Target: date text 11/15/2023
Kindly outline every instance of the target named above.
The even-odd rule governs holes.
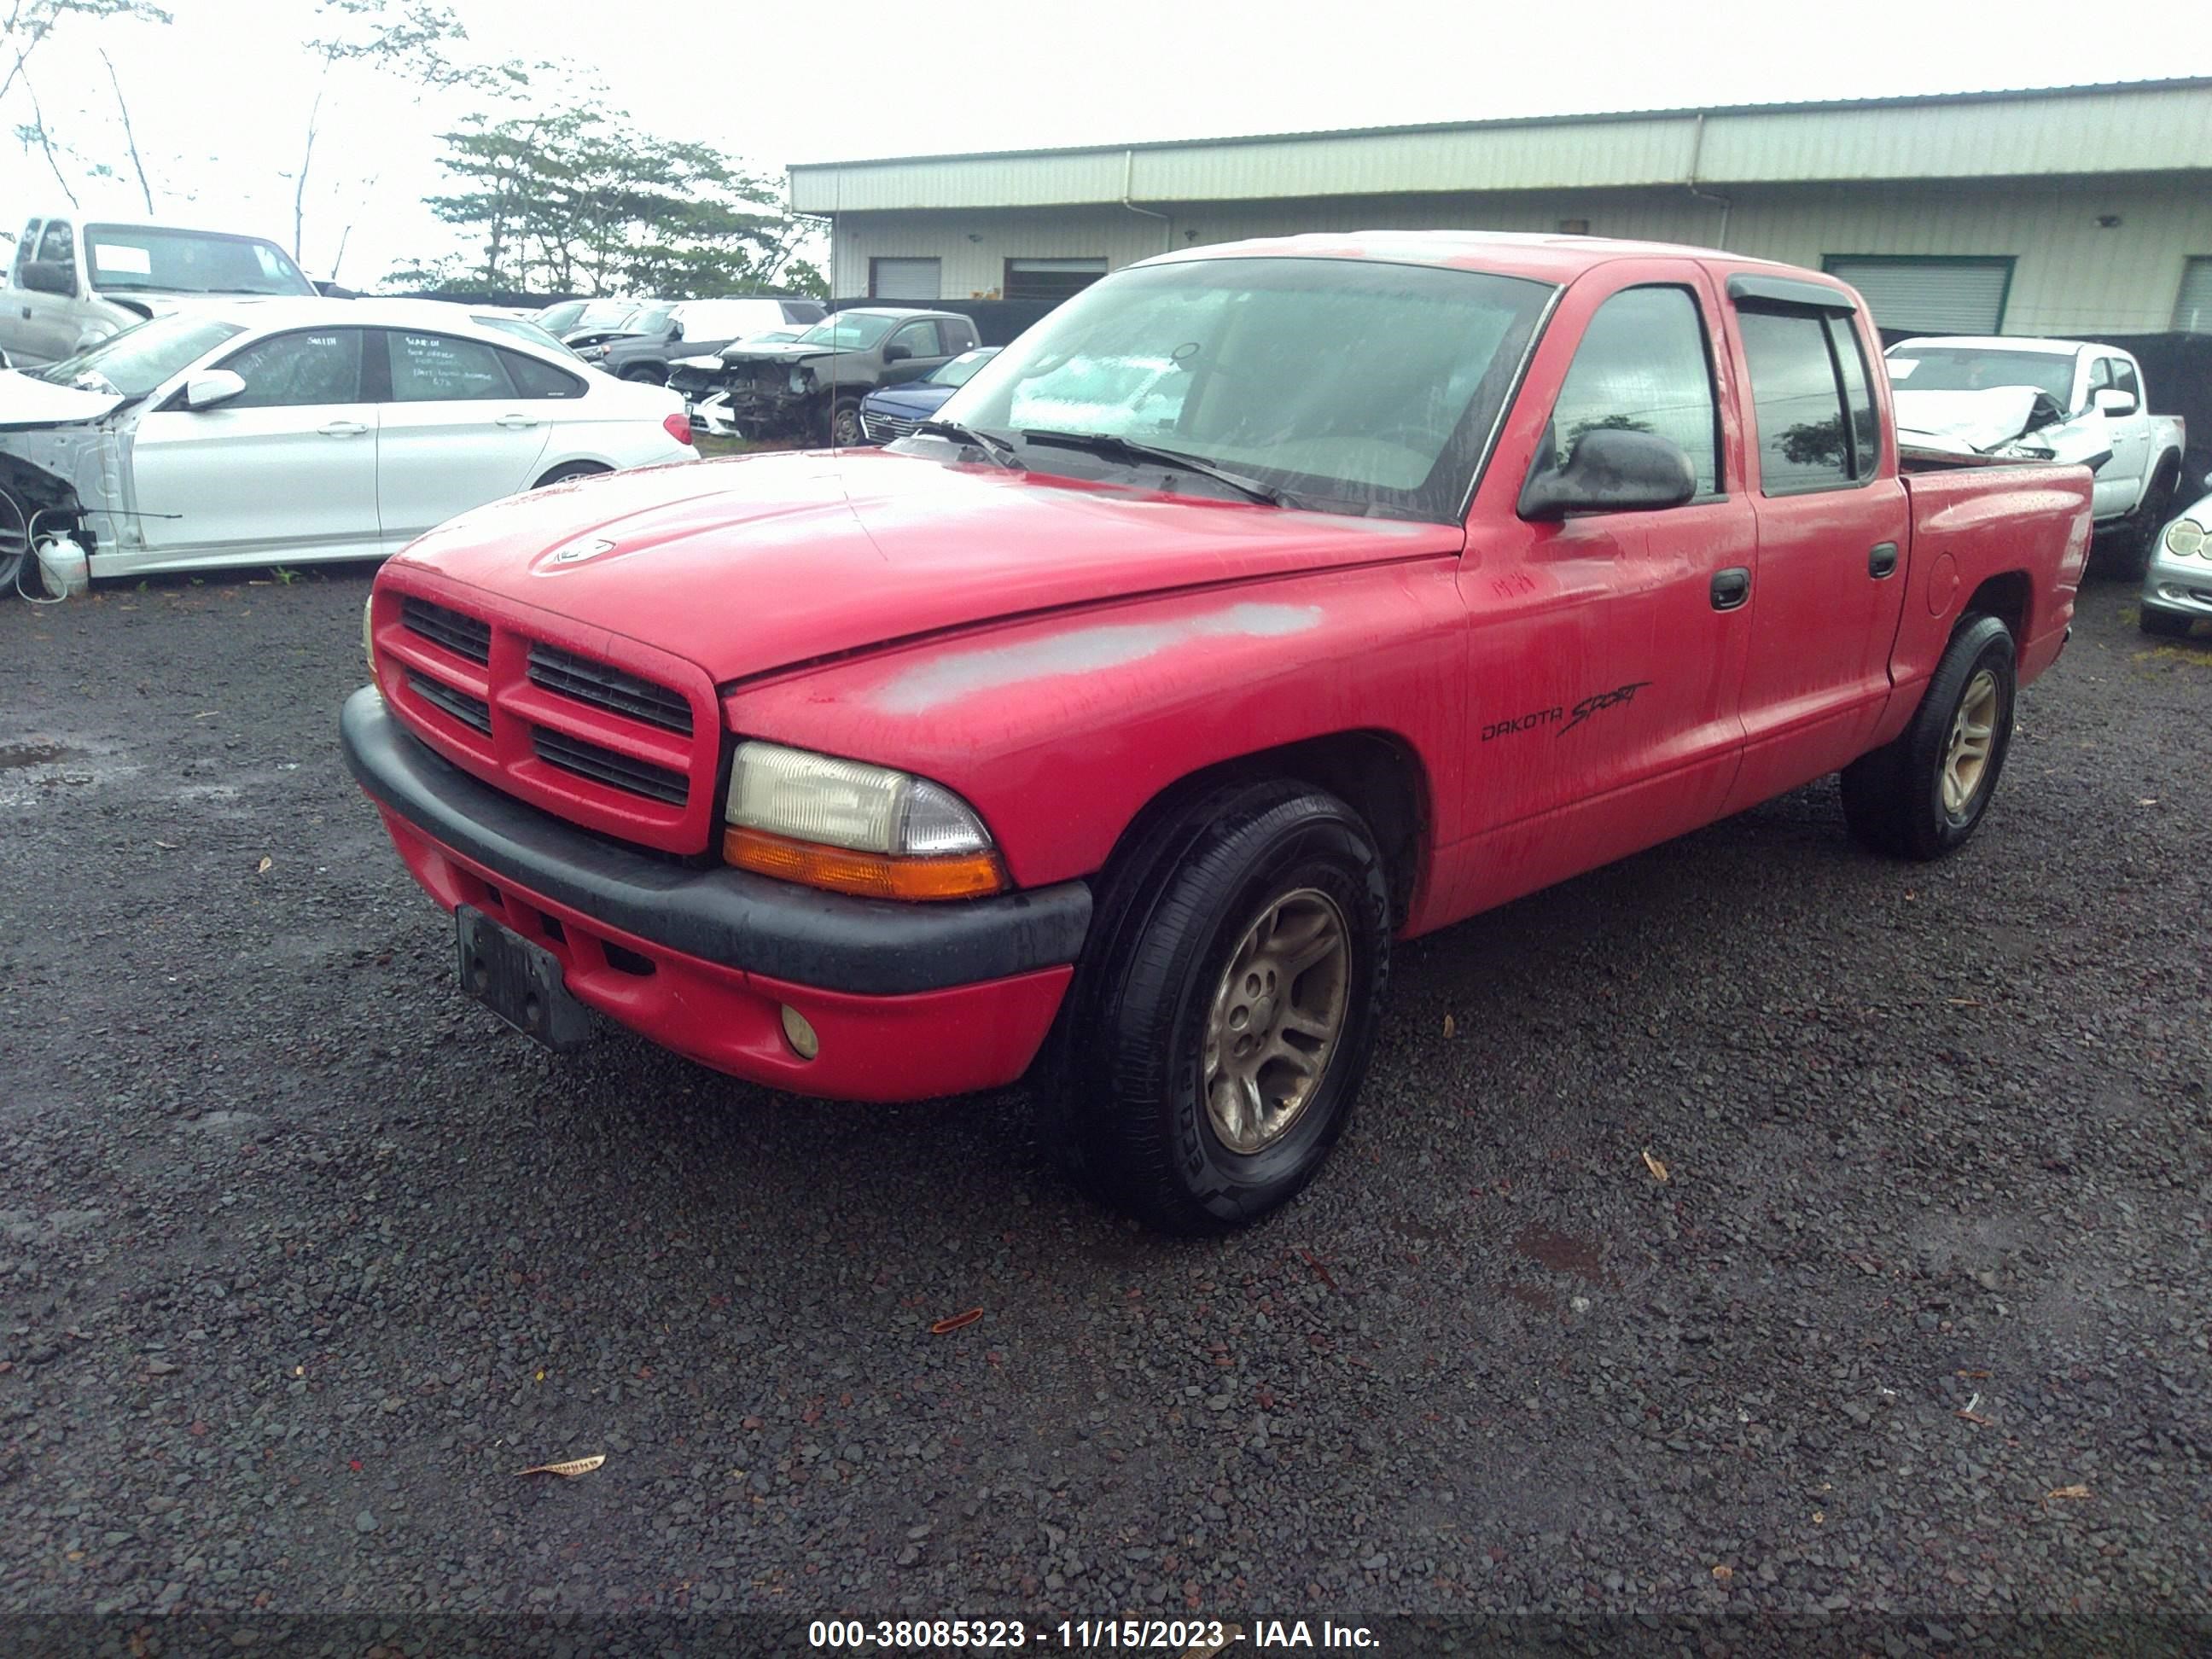
[[[1325,1650],[1377,1651],[1382,1644],[1369,1626],[1325,1620],[1256,1620],[1248,1627],[1217,1620],[1077,1620],[1032,1625],[1021,1620],[811,1620],[808,1642],[814,1649],[889,1651],[1037,1648],[1066,1652],[1162,1651],[1186,1659],[1210,1659],[1241,1644],[1264,1650]]]

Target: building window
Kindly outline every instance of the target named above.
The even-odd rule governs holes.
[[[1877,327],[1888,331],[1941,335],[1992,335],[2000,332],[2014,264],[2011,257],[1978,257],[1827,255],[1822,269],[1856,289],[1863,296]]]
[[[2177,331],[2212,334],[2212,257],[2195,257],[2187,258],[2172,325]]]
[[[937,258],[871,258],[868,297],[878,300],[896,301],[937,301],[941,296],[941,261]]]
[[[1006,261],[1003,295],[1008,300],[1060,301],[1082,290],[1106,273],[1108,262],[1103,258],[1010,258]]]

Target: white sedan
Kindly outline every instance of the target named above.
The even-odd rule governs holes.
[[[15,565],[27,542],[52,551],[58,536],[85,550],[91,578],[228,565],[286,565],[389,555],[447,519],[508,494],[592,473],[697,459],[678,394],[593,373],[536,328],[436,301],[299,299],[240,300],[161,315],[35,374],[0,373],[0,568]]]

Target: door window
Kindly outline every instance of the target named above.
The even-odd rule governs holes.
[[[341,404],[362,402],[362,333],[357,328],[296,331],[260,341],[230,356],[219,366],[239,374],[246,382],[246,391],[223,406],[236,409]]]
[[[941,351],[935,322],[925,321],[908,325],[896,332],[886,351],[886,362],[890,357],[892,347],[903,347],[912,358],[927,358],[947,355]]]
[[[1848,317],[1831,313],[1825,317],[1831,348],[1835,354],[1849,420],[1852,478],[1862,481],[1871,477],[1881,459],[1880,427],[1869,390],[1868,367],[1861,342]]]
[[[1668,439],[1680,447],[1692,461],[1700,496],[1718,490],[1717,411],[1705,336],[1695,301],[1688,291],[1674,286],[1630,289],[1607,300],[1592,317],[1565,378],[1533,471],[1539,473],[1563,466],[1580,438],[1594,429],[1642,431]]]
[[[60,264],[74,267],[75,255],[74,240],[70,226],[66,221],[47,221],[38,255],[39,262]]]
[[[2100,357],[2093,362],[2087,386],[2087,392],[2092,401],[2096,392],[2111,387],[2113,384],[2111,360]]]
[[[520,353],[502,351],[498,354],[520,398],[537,399],[572,398],[582,396],[585,387],[583,381],[552,365]]]
[[[1741,307],[1737,316],[1749,369],[1760,461],[1760,492],[1773,496],[1851,486],[1871,475],[1877,459],[1870,424],[1846,416],[1844,360],[1858,369],[1854,403],[1865,398],[1864,370],[1853,340],[1843,350],[1826,314],[1818,311]]]
[[[487,343],[454,337],[393,331],[387,332],[392,399],[402,403],[506,399],[514,396],[514,388],[501,360],[504,355]]]
[[[34,261],[42,221],[33,218],[27,222],[17,241],[13,265],[13,281],[21,287],[23,266]]]
[[[2112,386],[2135,398],[2140,408],[2142,396],[2138,374],[2133,363],[2128,360],[2113,358],[2105,360],[2110,372],[2110,382]]]

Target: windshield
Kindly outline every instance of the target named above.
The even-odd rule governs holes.
[[[539,347],[550,349],[579,362],[585,361],[535,320],[494,314],[472,315],[471,320],[482,326],[506,333]]]
[[[666,306],[641,307],[633,310],[621,320],[618,325],[622,331],[631,334],[658,334],[665,331],[673,314],[673,308]]]
[[[866,349],[872,346],[887,334],[899,319],[862,313],[848,313],[835,315],[807,329],[798,339],[798,343],[830,346],[839,349]]]
[[[1899,390],[1950,392],[1978,391],[2003,386],[2029,386],[2046,392],[2063,408],[2070,404],[2075,362],[2073,355],[1958,347],[1900,347],[1893,348],[1886,359],[1891,380]]]
[[[983,365],[997,355],[997,348],[992,348],[963,353],[950,360],[925,378],[927,383],[942,386],[956,387],[966,384]]]
[[[33,372],[37,379],[77,389],[133,398],[147,394],[244,330],[240,325],[180,312],[141,323],[110,337],[85,350]]]
[[[253,238],[159,228],[129,227],[94,223],[85,227],[84,240],[93,288],[102,292],[155,291],[172,293],[313,295],[317,292],[293,261],[272,243]]]
[[[1101,281],[1068,301],[984,366],[945,406],[942,417],[981,431],[1017,434],[1036,429],[1107,434],[1172,450],[1255,478],[1315,508],[1451,522],[1462,501],[1551,289],[1540,283],[1460,270],[1343,259],[1221,258],[1136,267]],[[1029,467],[1116,477],[1114,462],[1062,447],[1028,444],[1021,454]]]

